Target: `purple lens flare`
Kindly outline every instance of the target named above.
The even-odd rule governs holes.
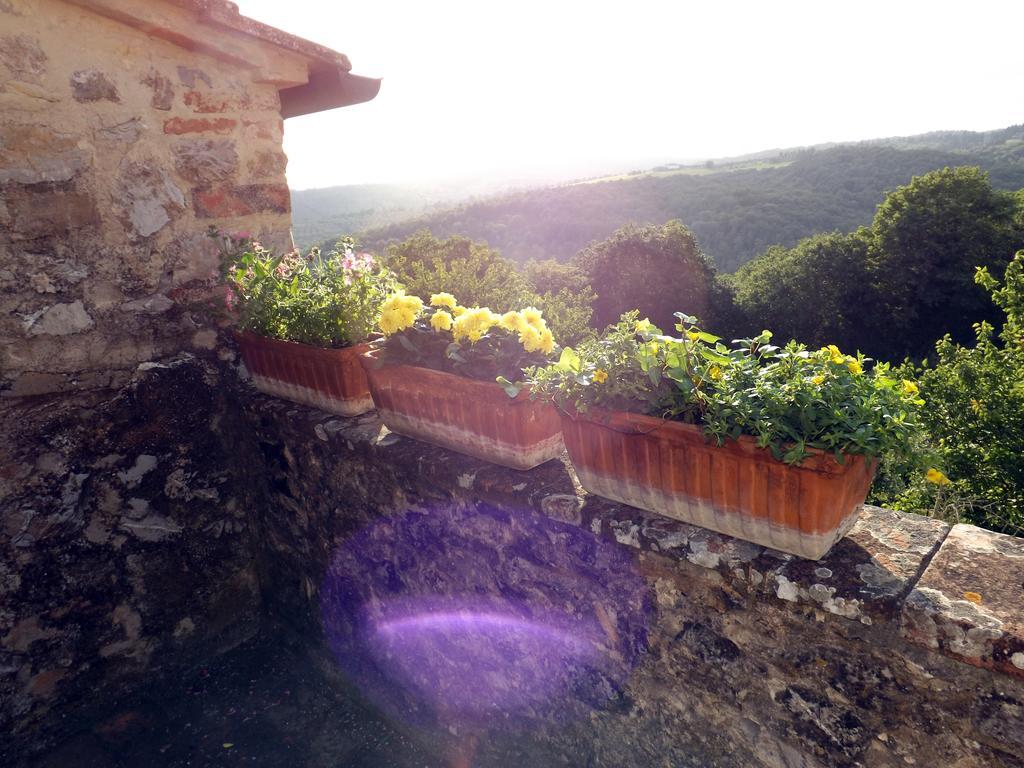
[[[320,595],[325,636],[343,673],[378,706],[414,725],[472,729],[529,727],[531,722],[582,717],[618,694],[645,647],[651,608],[649,592],[628,551],[585,530],[529,512],[514,515],[486,508],[460,509],[439,507],[427,513],[407,512],[380,519],[343,543],[335,553]]]

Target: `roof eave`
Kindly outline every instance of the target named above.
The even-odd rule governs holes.
[[[286,119],[366,102],[376,97],[381,87],[381,79],[354,75],[342,68],[324,68],[311,71],[308,83],[279,91],[282,118]]]

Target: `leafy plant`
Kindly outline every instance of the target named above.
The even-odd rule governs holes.
[[[1024,531],[1024,251],[1018,251],[1000,282],[983,267],[976,270],[975,281],[991,294],[994,304],[1006,314],[1006,321],[998,336],[991,325],[985,322],[975,324],[976,343],[970,347],[958,345],[948,336],[936,343],[936,363],[918,368],[907,366],[905,375],[917,377],[929,405],[922,415],[929,441],[946,467],[950,477],[949,484],[928,483],[897,465],[886,468],[889,480],[879,495],[879,501],[907,510],[931,509],[940,516],[974,522],[990,528],[1018,534]]]
[[[677,312],[679,337],[671,337],[634,312],[626,314],[600,338],[563,350],[558,363],[527,371],[527,381],[535,392],[552,398],[562,407],[585,411],[591,407],[636,411],[702,425],[707,436],[720,444],[747,434],[783,462],[798,464],[813,451],[833,452],[840,462],[844,453],[875,457],[890,453],[909,457],[920,429],[917,408],[922,404],[916,383],[894,377],[886,364],[880,364],[866,372],[867,358],[845,355],[832,345],[815,351],[793,341],[781,348],[772,344],[768,330],[753,338],[736,340],[729,347],[718,337],[703,331],[693,317]]]
[[[364,341],[375,328],[383,300],[397,285],[393,274],[379,266],[370,254],[355,254],[353,240],[345,237],[328,255],[315,248],[303,257],[298,251],[277,256],[257,242],[243,241],[234,243],[223,259],[223,271],[227,286],[226,302],[239,328],[263,336],[323,347],[344,347]]]
[[[431,311],[425,311],[424,303],[419,297],[396,292],[383,303],[379,325],[386,338],[376,344],[382,351],[381,364],[406,364],[453,373],[475,379],[500,382],[512,388],[511,382],[522,377],[523,368],[545,364],[556,347],[553,333],[547,326],[541,311],[532,307],[498,314],[485,307],[463,307],[448,293],[433,294],[430,301]]]

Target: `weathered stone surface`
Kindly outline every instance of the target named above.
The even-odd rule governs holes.
[[[232,112],[271,111],[280,111],[280,102],[275,93],[264,91],[254,93],[246,91],[242,93],[232,92],[211,92],[207,90],[189,90],[184,95],[184,104],[191,108],[193,112],[201,114],[210,114]]]
[[[196,133],[212,133],[225,135],[232,133],[237,125],[237,121],[230,118],[179,118],[175,117],[165,121],[163,125],[164,133],[178,135]]]
[[[140,136],[146,128],[141,118],[135,117],[108,127],[102,128],[97,131],[97,136],[102,139],[119,142],[129,143],[133,143],[138,140]]]
[[[903,609],[904,634],[914,641],[950,654],[971,664],[999,669],[1004,672],[1024,679],[1024,539],[988,531],[969,525],[957,524],[952,530],[910,594]]]
[[[193,204],[197,218],[228,218],[246,216],[264,212],[284,214],[290,212],[290,192],[286,184],[249,184],[251,185],[223,186],[195,190],[193,194]]]
[[[17,35],[0,35],[0,63],[8,69],[14,79],[38,84],[47,70],[47,57],[40,47],[38,40],[28,35],[19,34]]]
[[[0,764],[18,766],[49,731],[61,728],[71,703],[80,708],[111,700],[140,682],[186,670],[250,637],[257,627],[260,599],[255,570],[249,510],[262,505],[263,481],[256,472],[258,449],[217,369],[187,357],[163,361],[139,372],[127,388],[16,401],[0,400],[0,631]]]
[[[56,336],[63,336],[82,332],[93,327],[94,321],[85,309],[81,300],[70,303],[56,304],[26,318],[24,324],[26,335],[31,336],[47,335]]]
[[[174,306],[174,301],[164,294],[156,294],[156,295],[127,302],[121,305],[121,310],[125,312],[138,312],[150,314],[161,314],[167,311]]]
[[[117,88],[105,73],[92,69],[87,70],[78,70],[71,75],[70,83],[74,100],[81,102],[91,102],[104,101],[119,102],[120,98]]]
[[[152,88],[153,92],[151,100],[151,106],[156,109],[165,111],[170,110],[173,105],[175,93],[173,85],[170,79],[164,76],[155,69],[151,69],[142,82]]]
[[[0,183],[37,184],[48,182],[67,182],[91,166],[91,151],[79,146],[78,141],[73,135],[54,131],[41,126],[16,124],[0,127]]]
[[[557,606],[564,593],[584,593],[589,587],[566,588],[567,581],[593,567],[587,550],[556,531],[560,525],[633,552],[658,611],[644,630],[646,652],[623,685],[604,677],[606,696],[591,700],[590,717],[552,725],[549,718],[531,728],[570,765],[791,766],[1020,765],[1013,737],[1024,683],[916,647],[900,638],[898,620],[903,601],[949,529],[941,522],[868,507],[855,529],[821,562],[805,561],[579,493],[569,468],[555,461],[524,474],[502,469],[387,433],[371,415],[347,421],[282,402],[252,403],[274,490],[274,511],[262,518],[269,607],[293,625],[315,634],[329,614],[327,637],[345,636],[345,612],[323,613],[336,557],[352,548],[375,562],[339,571],[365,583],[342,592],[350,596],[376,584],[375,611],[386,601],[426,593],[446,598],[514,596],[541,611]],[[556,527],[534,538],[558,544],[532,553],[521,535],[540,515]],[[636,631],[613,621],[620,637]],[[502,738],[491,729],[480,744]],[[578,707],[580,699],[546,706]]]
[[[208,87],[212,87],[212,82],[209,76],[202,70],[195,68],[179,65],[177,69],[179,80],[182,84],[190,88],[195,88],[198,82],[203,82]]]
[[[285,174],[289,158],[282,152],[270,151],[264,151],[259,153],[249,161],[248,166],[249,172],[252,177],[257,179],[266,178],[275,178]]]
[[[175,168],[182,177],[197,183],[208,183],[222,181],[233,176],[238,171],[238,157],[234,142],[229,139],[194,139],[178,141],[174,146]]]
[[[17,239],[28,239],[59,236],[99,222],[99,216],[94,200],[89,194],[60,186],[40,185],[19,193],[12,193],[5,199],[10,231]]]
[[[167,173],[155,162],[146,163],[130,162],[123,166],[119,180],[119,202],[123,209],[125,222],[134,237],[150,237],[168,224],[185,206],[184,194]]]

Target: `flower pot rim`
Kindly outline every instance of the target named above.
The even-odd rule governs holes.
[[[840,464],[831,452],[816,448],[807,448],[808,456],[799,464],[788,464],[774,457],[769,449],[758,446],[755,438],[749,435],[742,435],[736,440],[728,438],[725,443],[719,445],[708,439],[700,425],[686,423],[672,419],[627,411],[611,410],[593,406],[585,412],[558,406],[561,418],[586,421],[603,428],[628,434],[645,435],[664,430],[691,439],[699,438],[713,448],[731,452],[744,460],[783,465],[793,470],[832,475],[848,474],[860,461],[877,462],[877,457],[868,457],[861,454],[842,453],[846,463]]]
[[[241,329],[232,329],[232,333],[236,341],[243,342],[273,345],[278,345],[285,348],[300,350],[313,350],[331,353],[362,353],[369,348],[369,343],[365,341],[340,347],[328,347],[265,336]]]
[[[446,371],[405,363],[384,363],[380,357],[383,349],[368,345],[368,349],[360,354],[360,361],[369,374],[382,369],[390,369],[394,370],[404,368],[438,377],[440,383],[447,379],[455,379],[475,387],[485,388],[489,392],[499,391],[509,404],[517,405],[530,402],[529,387],[523,387],[515,398],[509,397],[502,386],[495,381],[488,381],[477,379]]]

